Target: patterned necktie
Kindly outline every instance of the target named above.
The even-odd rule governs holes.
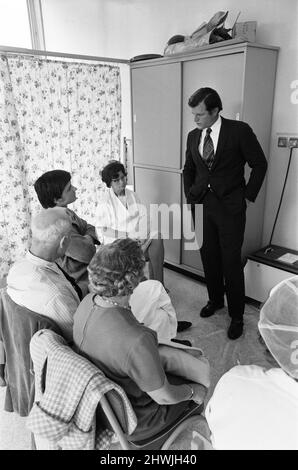
[[[207,128],[203,146],[203,159],[207,166],[209,170],[211,169],[214,159],[214,148],[212,139],[210,135],[212,131],[212,129],[211,128]]]
[[[83,297],[81,289],[77,283],[76,283],[75,279],[70,276],[58,263],[55,263],[59,269],[63,274],[68,281],[69,281],[75,290],[78,295],[78,296],[81,301]]]

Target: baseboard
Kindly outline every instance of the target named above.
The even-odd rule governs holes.
[[[168,269],[179,273],[187,277],[198,281],[204,283],[202,284],[206,284],[206,281],[204,277],[190,271],[181,267],[165,262],[164,267]],[[250,304],[258,309],[260,309],[262,303],[252,298],[251,297],[245,296],[245,302],[246,304]]]
[[[164,265],[164,267],[171,270],[179,273],[185,275],[185,276],[196,280],[201,282],[205,284],[206,282],[204,277],[190,271],[181,267],[165,262]]]

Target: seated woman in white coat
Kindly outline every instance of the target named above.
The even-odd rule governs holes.
[[[96,233],[99,241],[103,244],[110,243],[119,238],[131,238],[139,240],[146,258],[149,262],[149,277],[159,281],[164,284],[163,272],[164,254],[164,245],[160,234],[150,232],[150,228],[147,219],[146,209],[141,203],[136,193],[126,188],[127,181],[125,167],[119,162],[114,160],[107,164],[102,171],[102,180],[106,184],[108,191],[99,203],[95,219]]]
[[[213,395],[206,407],[205,415],[211,432],[211,440],[214,448],[222,450],[298,450],[298,275],[282,282],[273,288],[268,299],[261,310],[258,327],[261,335],[269,351],[277,363],[274,368],[265,369],[256,365],[238,365],[222,376],[217,385]]]

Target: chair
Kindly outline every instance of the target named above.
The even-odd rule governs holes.
[[[6,288],[0,289],[0,373],[2,386],[7,386],[4,407],[4,411],[15,412],[22,416],[28,416],[33,404],[34,398],[34,377],[32,373],[32,362],[29,349],[30,340],[36,331],[45,328],[55,331],[60,334],[60,330],[54,321],[17,304],[11,299],[7,293]]]
[[[186,430],[195,425],[199,425],[199,427],[204,429],[204,435],[196,431],[196,439],[201,441],[200,447],[208,450],[212,449],[211,443],[206,436],[209,435],[209,428],[205,419],[201,414],[205,405],[198,405],[194,402],[190,402],[189,408],[172,423],[160,432],[145,439],[136,441],[132,440],[128,434],[122,408],[118,398],[113,391],[109,391],[104,395],[100,401],[97,413],[97,419],[104,423],[108,429],[113,430],[118,439],[120,445],[123,450],[165,450],[169,449],[172,443]],[[177,378],[169,376],[169,381],[176,384]]]
[[[124,413],[123,406],[113,392],[107,392],[101,399],[98,405],[97,414],[97,418],[101,423],[101,425],[106,425],[108,429],[113,431],[120,445],[122,450],[168,450],[172,444],[179,436],[184,431],[192,426],[197,425],[204,428],[204,434],[208,434],[208,426],[205,418],[197,414],[193,415],[193,409],[182,416],[174,423],[162,432],[143,441],[133,442],[125,431],[126,427],[126,420],[123,414]],[[200,449],[209,450],[213,450],[210,442],[205,435],[196,430],[196,446],[199,439],[200,442]],[[51,445],[47,440],[34,435],[37,450],[52,450]]]

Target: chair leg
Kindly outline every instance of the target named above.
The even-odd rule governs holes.
[[[173,432],[163,444],[161,448],[161,450],[168,450],[170,446],[177,438],[179,434],[186,429],[190,427],[190,426],[199,422],[203,422],[204,420],[203,416],[197,415],[193,415],[188,418],[178,425]],[[205,446],[205,448],[210,449],[212,448],[210,443],[204,436],[199,433],[198,433]]]
[[[35,434],[31,433],[31,450],[37,450],[35,439],[34,435]]]
[[[108,401],[104,395],[101,400],[101,404],[102,408],[108,419],[113,429],[119,440],[121,446],[123,450],[131,450],[132,448],[129,443],[121,427],[118,422],[112,409]]]

